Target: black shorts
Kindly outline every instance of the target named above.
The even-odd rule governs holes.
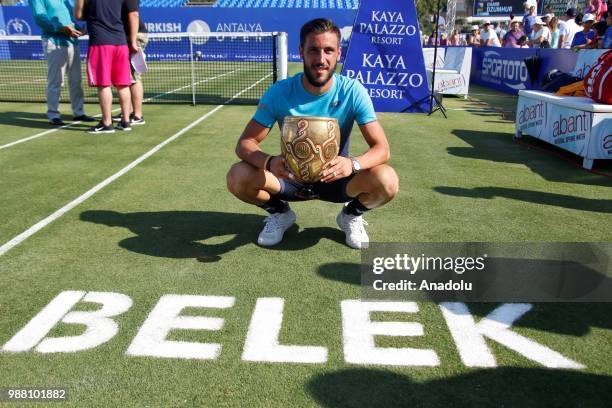
[[[303,183],[294,180],[280,179],[281,190],[277,197],[286,201],[303,201],[317,199],[330,202],[339,203],[348,202],[354,198],[347,195],[347,185],[355,175],[351,175],[330,183],[324,183],[320,182],[312,183]]]

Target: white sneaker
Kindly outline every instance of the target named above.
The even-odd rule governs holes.
[[[270,214],[264,221],[265,225],[258,237],[257,243],[262,246],[272,246],[281,242],[285,231],[295,223],[296,219],[296,213],[290,209],[283,213]]]
[[[367,248],[369,244],[369,238],[363,225],[369,225],[362,217],[344,213],[344,209],[342,209],[336,219],[337,223],[341,230],[345,232],[345,241],[348,246],[355,249]]]

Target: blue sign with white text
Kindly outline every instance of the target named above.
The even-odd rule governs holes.
[[[351,40],[342,73],[348,77],[357,79],[365,86],[374,104],[375,110],[381,112],[429,112],[429,92],[427,84],[424,60],[420,39],[419,28],[414,2],[397,0],[362,0],[353,29]]]
[[[175,8],[140,8],[140,14],[149,33],[206,32],[267,32],[280,31],[288,33],[288,53],[289,61],[299,61],[299,31],[302,25],[313,18],[325,17],[333,20],[340,29],[342,37],[342,46],[347,47],[356,11],[349,9],[304,9],[236,8],[192,7],[177,7]],[[29,7],[10,7],[2,6],[4,17],[0,23],[0,27],[5,24],[5,32],[9,35],[40,35],[41,31],[34,21]]]

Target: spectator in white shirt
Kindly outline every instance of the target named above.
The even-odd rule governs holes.
[[[535,20],[533,24],[533,29],[529,37],[529,42],[532,48],[550,48],[551,34],[549,29],[539,16]]]
[[[570,49],[574,37],[577,32],[583,30],[575,21],[577,14],[577,8],[569,8],[561,19],[562,21],[559,22],[559,48]]]
[[[484,47],[484,46],[497,47],[501,47],[501,43],[490,21],[486,20],[484,24],[480,36],[480,45]]]

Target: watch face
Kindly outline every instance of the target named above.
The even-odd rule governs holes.
[[[361,170],[361,166],[359,162],[355,159],[353,158],[351,159],[352,163],[353,171],[355,173]]]

